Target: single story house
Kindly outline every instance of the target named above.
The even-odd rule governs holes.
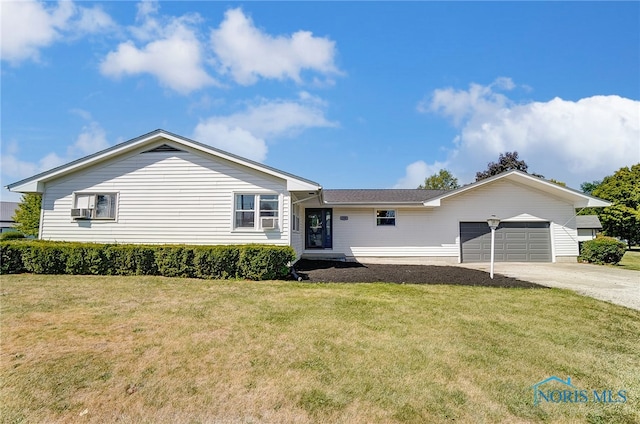
[[[596,215],[580,215],[576,217],[576,222],[578,242],[582,242],[594,239],[597,235],[603,228],[598,216]]]
[[[158,130],[7,186],[12,192],[43,193],[39,239],[115,243],[235,244],[256,243],[292,246],[299,257],[326,257],[373,261],[424,263],[428,261],[473,262],[489,260],[490,232],[486,219],[495,214],[501,221],[496,233],[496,261],[556,261],[575,260],[578,255],[576,208],[609,206],[607,202],[519,171],[511,171],[450,191],[409,189],[405,190],[326,190],[318,183],[238,156],[163,130]]]

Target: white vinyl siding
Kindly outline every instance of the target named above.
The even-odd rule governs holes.
[[[371,229],[376,227],[375,207],[334,207],[334,216],[348,216],[348,220],[335,220],[333,235],[333,252],[355,257],[439,257],[460,258],[460,222],[471,222],[484,221],[493,214],[506,221],[543,221],[550,222],[552,257],[574,257],[578,255],[577,231],[575,227],[575,211],[572,205],[547,193],[508,181],[499,180],[451,198],[444,199],[440,207],[430,208],[419,207],[409,208],[396,208],[397,214],[402,217],[402,225],[397,225],[393,232],[385,232],[384,237]]]
[[[190,152],[172,152],[137,153],[124,157],[115,158],[100,165],[47,183],[43,201],[42,226],[41,239],[126,243],[240,244],[251,243],[265,243],[285,246],[289,243],[288,224],[290,202],[285,180],[221,159]],[[279,227],[277,231],[234,232],[234,194],[239,192],[258,194],[278,195],[280,200]],[[76,193],[118,193],[117,220],[74,221],[70,216],[70,209],[74,207],[74,195]]]

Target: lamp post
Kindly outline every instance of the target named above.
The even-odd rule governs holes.
[[[490,268],[490,278],[493,279],[494,277],[494,263],[495,241],[495,231],[499,225],[500,221],[501,220],[494,215],[490,215],[492,216],[486,220],[491,230],[491,245]]]

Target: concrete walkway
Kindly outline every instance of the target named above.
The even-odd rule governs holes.
[[[635,309],[640,311],[640,271],[633,271],[605,266],[575,263],[504,263],[500,262],[494,264],[494,273],[516,278],[549,287],[568,289],[587,296]],[[463,266],[489,272],[491,266],[485,263],[479,264],[459,264]]]

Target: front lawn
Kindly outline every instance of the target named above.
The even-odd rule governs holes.
[[[626,252],[622,259],[618,264],[618,266],[627,269],[633,270],[640,271],[640,248],[636,247]]]
[[[573,294],[562,290],[384,284],[327,284],[196,280],[153,277],[52,276],[48,275],[2,275],[0,322],[2,331],[0,413],[1,422],[41,422],[302,423],[323,422],[332,423],[547,422],[640,423],[640,312]],[[621,400],[618,391],[625,390],[627,402],[580,402],[545,402],[535,406],[532,385],[551,376],[567,379],[579,390],[613,390],[611,400]],[[557,383],[550,383],[552,389],[563,390]]]

